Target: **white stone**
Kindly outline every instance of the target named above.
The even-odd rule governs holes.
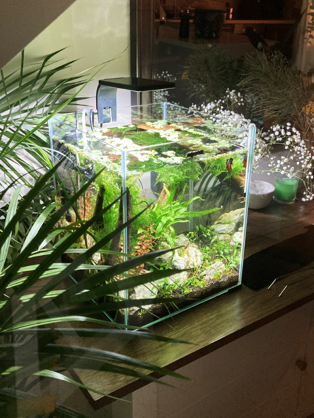
[[[177,269],[182,270],[186,268],[186,262],[184,258],[179,256],[176,249],[172,262],[171,267]]]
[[[231,245],[240,244],[242,244],[243,238],[243,232],[239,231],[237,232],[232,236],[232,240],[230,242]]]
[[[231,235],[227,234],[220,234],[218,238],[221,241],[225,241],[230,242],[232,237]]]
[[[175,283],[179,285],[183,283],[188,277],[188,273],[187,271],[183,271],[185,272],[175,274],[169,277],[168,276],[169,282],[170,280],[173,284]]]
[[[225,271],[225,266],[221,261],[217,261],[214,263],[207,269],[201,274],[205,277],[203,277],[207,282],[210,280],[214,279],[214,275],[217,271],[221,276]]]
[[[156,297],[157,291],[156,287],[153,282],[151,283],[146,283],[145,285],[141,285],[134,288],[134,292],[129,296],[129,299],[135,300],[142,299],[148,299]],[[129,314],[134,314],[136,311],[140,309],[141,308],[136,306],[129,308]],[[150,309],[152,305],[152,304],[148,305],[143,305],[144,310],[145,309]]]
[[[237,225],[234,221],[234,223],[228,224],[221,224],[223,223],[215,224],[213,225],[213,229],[216,234],[233,234],[237,229]]]
[[[190,244],[190,241],[185,235],[181,234],[177,236],[175,241],[176,245],[181,246],[183,245],[186,246]]]
[[[192,268],[199,266],[203,263],[201,258],[202,254],[198,248],[196,244],[190,242],[188,238],[185,235],[181,234],[176,237],[175,245],[182,246],[182,248],[175,250],[174,254],[171,252],[165,254],[155,259],[153,263],[157,265],[163,263],[168,263],[173,255],[173,259],[170,268],[174,268],[180,270]],[[170,248],[169,243],[161,242],[157,248],[158,250],[163,249]]]
[[[242,208],[226,213],[222,214],[217,220],[215,223],[216,224],[229,224],[229,225],[233,223],[241,224],[242,225],[243,224],[244,214],[244,208]]]

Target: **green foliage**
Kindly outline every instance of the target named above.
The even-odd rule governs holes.
[[[62,78],[62,71],[72,65],[74,61],[65,62],[61,65],[59,60],[55,61],[62,49],[46,56],[41,63],[30,67],[25,65],[24,51],[22,51],[20,68],[7,76],[1,69],[0,84],[0,169],[11,179],[19,177],[22,172],[28,172],[29,176],[23,176],[20,181],[29,186],[28,178],[38,179],[38,170],[28,163],[25,155],[32,157],[37,161],[38,167],[50,168],[51,164],[45,153],[49,146],[48,134],[46,124],[52,113],[56,113],[69,103],[75,104],[79,99],[77,95],[87,83],[82,75],[71,77],[66,79]],[[69,96],[67,94],[77,88],[77,93]],[[24,155],[20,154],[22,148]]]
[[[197,270],[193,272],[193,275],[183,282],[182,288],[182,292],[183,294],[191,292],[194,288],[204,288],[206,285],[207,284],[205,280],[202,276],[198,275],[197,273],[199,269],[195,269]]]
[[[193,289],[206,287],[207,283],[203,274],[205,269],[210,268],[214,262],[221,261],[225,266],[225,270],[223,274],[232,274],[239,268],[240,260],[241,247],[239,244],[231,245],[227,240],[220,240],[212,227],[207,227],[200,225],[193,231],[188,233],[187,236],[191,242],[197,242],[199,248],[202,253],[202,264],[191,272],[188,278],[179,284],[180,279],[173,280],[170,278],[165,278],[159,281],[156,285],[156,290],[158,294],[164,297],[171,297],[178,291],[183,294],[190,293]],[[221,279],[221,273],[217,270],[214,274],[213,278],[217,280]]]
[[[179,165],[174,165],[162,167],[157,170],[158,176],[156,182],[162,182],[168,187],[177,189],[181,187],[185,184],[187,180],[198,181],[203,171],[199,163],[192,160],[188,160]]]
[[[200,268],[198,269],[200,273],[207,268],[216,261],[222,261],[225,265],[228,273],[234,269],[238,269],[240,261],[240,255],[241,249],[239,244],[232,245],[226,240],[221,240],[217,235],[211,226],[207,227],[200,225],[199,227],[197,226],[195,231],[192,232],[188,235],[191,241],[199,240],[199,247],[203,255],[203,262]]]
[[[103,207],[107,206],[117,198],[121,193],[121,181],[116,174],[108,170],[103,170],[94,181],[98,191],[104,186],[104,194]],[[103,222],[104,228],[96,232],[96,239],[98,240],[110,233],[115,229],[117,223],[119,212],[119,202],[116,202],[103,216]],[[111,243],[107,243],[106,248],[109,249]],[[96,167],[96,172],[100,171],[100,167]]]
[[[103,207],[107,206],[121,194],[120,179],[116,174],[107,170],[103,170],[95,181],[98,191],[103,186],[105,190],[104,195],[104,200]],[[118,220],[119,212],[119,202],[117,202],[103,216],[103,228],[94,233],[97,240],[101,239],[115,229]],[[149,205],[148,200],[141,196],[141,190],[138,184],[130,181],[131,207],[131,216],[135,216]],[[137,246],[137,231],[150,223],[151,219],[150,218],[149,211],[145,211],[140,218],[136,218],[132,224],[131,245],[130,253],[132,253],[136,244]],[[106,248],[109,249],[111,243],[107,243]]]
[[[147,172],[154,171],[159,172],[162,168],[166,166],[166,163],[164,162],[152,160],[150,158],[150,160],[142,162],[143,161],[130,161],[128,164],[128,170],[140,172],[142,173]]]
[[[179,278],[174,281],[169,280],[169,278],[165,278],[157,282],[155,285],[156,289],[156,293],[163,297],[172,297],[174,291],[178,289],[179,287]]]
[[[15,192],[9,207],[4,229],[0,232],[0,353],[1,357],[0,376],[0,390],[15,386],[18,381],[20,389],[32,376],[52,378],[70,383],[76,383],[62,374],[61,370],[75,367],[85,369],[121,374],[151,381],[158,381],[148,374],[154,372],[180,377],[179,375],[133,358],[121,355],[111,351],[95,350],[88,346],[84,347],[74,346],[66,340],[60,343],[60,337],[109,338],[129,339],[136,338],[168,342],[178,342],[143,331],[123,330],[124,325],[92,317],[92,314],[155,303],[165,303],[165,298],[159,298],[140,300],[125,300],[111,301],[107,296],[153,281],[168,277],[179,271],[156,271],[143,275],[139,275],[116,281],[112,279],[169,251],[169,249],[135,258],[111,267],[105,266],[97,266],[97,272],[76,284],[65,284],[57,291],[58,285],[67,280],[68,276],[77,270],[95,269],[94,265],[85,263],[95,252],[106,251],[102,249],[111,238],[137,219],[131,219],[88,249],[74,250],[72,247],[79,237],[101,219],[108,210],[119,201],[114,201],[92,218],[84,222],[60,243],[47,249],[40,247],[56,224],[96,179],[94,176],[64,204],[60,207],[56,206],[53,200],[49,203],[46,214],[37,218],[27,236],[26,242],[13,263],[4,265],[5,253],[10,250],[7,245],[21,218],[43,186],[56,172],[62,161],[40,179],[22,200],[18,199],[19,187]],[[59,263],[60,255],[75,251],[78,256],[71,264]],[[68,323],[83,322],[86,326],[82,328],[71,328]],[[104,296],[104,303],[98,304],[85,303]],[[32,287],[44,278],[45,280],[35,293]],[[88,328],[88,323],[94,323],[94,328]],[[102,396],[107,394],[98,391]],[[4,193],[0,193],[1,200]]]
[[[200,49],[189,55],[187,62],[185,77],[188,87],[190,97],[196,96],[204,99],[209,102],[221,99],[224,95],[227,89],[234,90],[239,82],[239,72],[235,60],[228,59],[223,51],[223,50],[217,47],[212,47],[207,50]]]
[[[128,133],[129,133],[133,135],[136,133],[137,127],[136,125],[129,125],[125,127],[114,127],[110,129],[112,132],[117,133],[122,133],[120,134],[124,136]]]
[[[132,132],[132,135],[128,135],[126,136],[131,138],[137,145],[144,146],[158,145],[163,142],[165,142],[161,137],[158,131],[152,132],[142,131],[138,131],[140,132]]]
[[[154,226],[155,230],[151,232],[155,239],[165,238],[170,246],[174,246],[176,235],[173,225],[177,223],[189,223],[189,218],[198,217],[220,210],[220,208],[216,208],[197,212],[188,211],[188,206],[194,201],[200,199],[200,197],[195,197],[187,201],[183,201],[185,193],[186,187],[184,187],[180,197],[176,200],[174,200],[176,190],[174,187],[171,192],[164,186],[164,189],[168,197],[165,202],[159,201],[152,206],[149,212],[151,222]]]
[[[253,109],[256,114],[263,114],[264,117],[271,118],[275,123],[284,124],[288,122],[295,126],[297,129],[302,131],[303,121],[302,110],[312,98],[314,93],[314,86],[312,82],[312,77],[301,72],[294,68],[289,67],[287,61],[284,56],[279,53],[273,54],[270,60],[266,55],[256,52],[251,54],[247,54],[244,61],[243,78],[239,85],[244,88],[247,94],[254,97],[255,106]]]
[[[243,157],[236,154],[223,154],[222,156],[206,159],[206,170],[211,173],[216,177],[223,173],[226,173],[226,178],[230,178],[233,175],[239,175],[244,170],[243,161]],[[227,169],[226,162],[228,158],[233,158],[232,167],[232,171],[229,173]]]

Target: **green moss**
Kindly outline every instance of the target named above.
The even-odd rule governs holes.
[[[134,126],[118,127],[110,128],[110,131],[116,133],[120,133],[124,136],[128,136],[132,134],[133,136],[133,131],[135,131],[137,130],[137,126],[135,124]]]
[[[166,166],[155,171],[158,173],[157,182],[162,182],[168,187],[173,188],[173,187],[177,188],[181,188],[185,184],[187,180],[191,180],[197,182],[200,178],[203,172],[203,170],[200,165],[196,162],[192,160],[189,160],[179,165]]]
[[[139,132],[134,132],[133,131],[131,135],[126,135],[129,139],[133,140],[135,144],[142,146],[158,145],[164,142],[166,142],[166,139],[161,137],[158,131],[151,133],[150,133],[146,131],[141,131]]]
[[[104,207],[110,204],[120,195],[121,191],[121,182],[118,176],[114,173],[108,170],[104,170],[96,179],[95,184],[98,191],[102,186],[105,188],[104,197],[103,207]],[[98,240],[102,238],[114,230],[116,226],[118,218],[119,210],[119,202],[118,202],[113,206],[105,213],[103,217],[103,221],[104,227],[96,233],[96,239]],[[108,250],[110,246],[109,242],[105,247]],[[99,167],[96,167],[96,171],[99,171]]]
[[[155,162],[152,160],[151,160],[143,162],[139,161],[130,161],[128,164],[128,170],[132,171],[136,171],[144,173],[145,172],[155,171],[158,172],[158,170],[166,165],[166,163],[162,162]]]
[[[227,174],[226,178],[230,178],[233,175],[239,175],[244,169],[243,161],[244,157],[234,153],[228,153],[218,157],[210,158],[205,161],[205,169],[210,172],[216,177],[223,173]],[[226,163],[229,158],[233,158],[232,166],[232,170],[229,174]]]

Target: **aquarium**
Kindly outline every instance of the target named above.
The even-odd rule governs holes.
[[[87,219],[94,213],[100,194],[103,205],[107,205],[123,194],[122,198],[114,204],[88,237],[80,240],[77,245],[85,247],[111,232],[119,225],[146,209],[122,234],[114,238],[105,248],[109,254],[99,253],[93,262],[103,266],[111,266],[129,257],[139,256],[155,250],[177,248],[136,269],[136,274],[145,274],[155,270],[163,272],[169,269],[177,269],[177,274],[161,279],[129,290],[115,296],[121,299],[147,299],[167,297],[177,297],[179,301],[171,305],[155,304],[123,309],[111,315],[113,319],[134,325],[150,325],[223,293],[241,284],[248,205],[248,200],[255,131],[255,126],[247,124],[247,129],[237,129],[194,109],[186,109],[176,105],[163,103],[141,106],[124,107],[117,110],[117,121],[101,125],[93,121],[92,114],[60,114],[50,120],[50,135],[54,161],[66,155],[63,171],[58,173],[70,194],[85,181],[96,173],[102,171],[78,203],[78,211],[81,219]],[[64,217],[66,226],[76,221],[74,212]],[[110,109],[107,116],[110,122]]]

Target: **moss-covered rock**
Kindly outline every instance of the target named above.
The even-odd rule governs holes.
[[[218,280],[225,272],[226,268],[224,264],[220,261],[217,261],[214,263],[202,273],[202,275],[205,281],[207,282],[213,279]]]

